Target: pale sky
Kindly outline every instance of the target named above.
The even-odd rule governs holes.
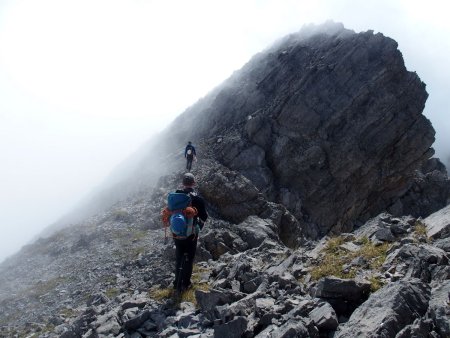
[[[278,38],[297,31],[305,24],[334,20],[357,32],[371,29],[396,39],[409,70],[416,71],[426,84],[430,95],[425,112],[437,131],[436,147],[440,156],[449,156],[446,147],[450,133],[450,122],[448,118],[450,73],[448,58],[450,47],[449,6],[446,1],[418,1],[396,0],[387,1],[319,0],[259,0],[239,1],[189,0],[0,0],[0,260],[16,251],[44,228],[67,212],[107,176],[112,169],[148,139],[153,132],[159,130],[239,68],[255,54],[265,48]]]

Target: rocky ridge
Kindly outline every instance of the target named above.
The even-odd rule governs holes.
[[[177,147],[189,138],[195,139],[201,156],[194,169],[200,192],[206,200],[211,217],[199,241],[194,286],[180,301],[171,296],[170,284],[173,279],[173,248],[160,227],[160,212],[168,192],[177,187],[182,173],[176,170],[177,161],[164,168],[172,174],[162,176],[152,189],[134,191],[104,211],[28,246],[0,266],[0,334],[9,337],[254,337],[411,337],[416,336],[447,337],[449,333],[449,211],[447,205],[450,187],[446,170],[438,159],[431,159],[434,130],[421,112],[427,95],[418,76],[406,70],[395,41],[371,32],[356,34],[337,24],[327,24],[319,28],[309,27],[280,41],[251,60],[243,69],[190,108],[176,122],[180,135],[161,134],[160,158],[162,162],[173,157]],[[156,161],[148,156],[133,177],[134,182],[146,182],[147,166]]]
[[[422,113],[427,96],[424,85],[416,74],[407,71],[395,41],[370,31],[358,35],[340,25],[331,23],[323,27],[307,29],[282,39],[272,47],[256,56],[220,88],[192,107],[174,123],[187,126],[180,140],[204,138],[206,149],[213,149],[211,155],[227,168],[240,172],[273,202],[282,203],[301,222],[306,222],[310,238],[317,238],[331,232],[350,231],[354,225],[359,224],[385,210],[399,216],[415,210],[415,216],[423,216],[420,210],[405,203],[403,198],[419,179],[416,173],[433,154],[434,130]],[[433,212],[446,205],[447,201],[446,197],[429,199],[439,204],[426,211]],[[440,189],[448,197],[449,187],[443,184]]]
[[[448,207],[422,220],[411,216],[397,217],[384,213],[370,220],[353,232],[315,242],[308,241],[300,248],[290,249],[281,241],[279,224],[282,217],[250,215],[236,225],[213,216],[200,239],[193,290],[179,303],[170,294],[170,284],[173,279],[173,250],[171,242],[165,243],[162,228],[148,230],[148,220],[159,218],[159,209],[144,202],[149,198],[162,203],[166,194],[179,178],[178,174],[162,178],[155,190],[137,200],[124,201],[103,214],[47,240],[43,240],[25,249],[21,256],[7,261],[1,268],[1,331],[4,336],[67,337],[292,337],[327,337],[333,334],[338,337],[368,336],[375,331],[377,337],[406,337],[425,332],[436,337],[446,337],[450,331],[448,305],[450,267],[448,263],[450,212]],[[159,226],[151,221],[151,227]]]
[[[347,231],[386,210],[396,216],[410,214],[416,217],[425,216],[444,207],[447,203],[450,187],[445,167],[436,159],[429,161],[433,153],[434,129],[422,112],[428,95],[425,86],[416,73],[408,71],[395,41],[378,33],[370,31],[357,34],[337,23],[330,22],[319,26],[306,26],[300,32],[289,35],[255,56],[241,69],[185,111],[166,129],[141,149],[139,156],[127,162],[113,176],[114,183],[122,176],[121,182],[108,185],[83,208],[76,210],[77,222],[84,213],[92,214],[95,206],[105,208],[144,186],[154,185],[156,178],[183,166],[175,160],[180,158],[180,146],[191,140],[202,148],[201,156],[208,157],[228,169],[243,174],[270,201],[285,206],[297,220],[310,239],[317,239],[331,232],[336,234]]]

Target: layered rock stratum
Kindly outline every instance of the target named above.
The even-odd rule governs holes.
[[[77,222],[52,228],[51,235],[29,245],[0,265],[0,334],[10,337],[289,337],[448,337],[450,333],[449,292],[449,209],[450,184],[445,166],[433,156],[434,128],[422,113],[428,93],[418,75],[407,70],[396,42],[378,32],[355,33],[334,22],[318,26],[309,26],[280,40],[251,59],[245,66],[178,117],[167,129],[142,148],[139,157],[116,172],[114,181],[84,207],[77,210]],[[195,141],[199,157],[193,170],[211,216],[199,240],[193,289],[178,300],[169,294],[173,275],[173,245],[165,240],[159,216],[168,192],[178,187],[184,164],[181,152],[187,140]]]

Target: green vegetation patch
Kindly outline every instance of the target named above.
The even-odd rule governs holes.
[[[207,291],[210,289],[209,284],[205,283],[197,284],[194,283],[193,287],[190,289],[183,292],[181,296],[181,301],[184,302],[190,302],[197,306],[197,303],[195,295],[195,291],[198,290]]]
[[[375,276],[371,276],[369,279],[369,281],[371,285],[371,292],[374,292],[380,289],[384,284],[379,277]]]
[[[149,297],[155,300],[159,301],[170,298],[170,297],[174,296],[174,292],[173,288],[164,288],[152,287],[154,288],[150,289],[148,293]]]
[[[330,239],[325,247],[321,252],[318,260],[315,266],[311,269],[310,273],[313,280],[317,280],[323,277],[334,276],[339,278],[348,279],[354,278],[358,273],[365,269],[358,265],[350,266],[350,263],[356,258],[361,257],[367,262],[370,269],[377,270],[382,266],[386,259],[387,252],[392,245],[388,243],[384,243],[381,245],[375,245],[366,237],[356,239],[354,242],[359,244],[359,248],[356,252],[349,251],[341,247],[341,245],[351,240],[350,239],[339,236]]]
[[[133,238],[132,241],[140,241],[144,239],[145,239],[148,234],[148,231],[146,230],[135,230],[137,231],[133,231],[132,234]]]
[[[60,315],[61,315],[65,318],[69,318],[73,317],[78,314],[77,313],[73,308],[64,308],[60,310]]]
[[[115,288],[116,287],[113,287],[106,289],[105,294],[109,299],[113,299],[114,298],[120,293],[119,289]]]
[[[431,241],[429,237],[427,235],[427,228],[425,224],[422,221],[418,220],[417,220],[414,225],[413,228],[413,235],[416,240],[424,239],[428,244]]]
[[[209,291],[210,287],[208,283],[197,283],[193,282],[193,286],[189,289],[182,292],[181,297],[178,301],[181,302],[190,302],[197,306],[197,303],[195,295],[195,290]],[[167,299],[176,297],[176,291],[172,288],[158,288],[156,287],[151,289],[148,293],[150,298],[155,300],[160,301]]]
[[[208,269],[194,265],[193,269],[193,273],[191,278],[192,284],[192,288],[185,291],[181,294],[181,298],[177,301],[182,302],[190,302],[197,306],[197,302],[195,296],[195,291],[198,290],[207,291],[210,289],[210,285],[206,282],[201,282],[201,275],[209,271]],[[150,298],[160,301],[167,299],[176,297],[176,291],[172,287],[166,288],[161,288],[155,287],[150,289],[148,293]]]

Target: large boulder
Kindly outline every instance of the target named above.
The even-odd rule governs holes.
[[[335,331],[338,326],[338,320],[335,312],[331,305],[325,302],[320,306],[315,308],[309,313],[309,317],[319,330],[324,331]]]
[[[430,296],[430,289],[428,285],[416,279],[412,279],[389,284],[371,295],[368,300],[355,310],[351,316],[348,322],[341,326],[334,338],[355,337],[375,337],[394,338],[398,332],[408,325],[413,323],[417,318],[422,316],[426,313]]]
[[[315,290],[315,297],[321,298],[331,304],[339,316],[340,315],[349,316],[355,309],[358,306],[368,298],[370,290],[370,283],[366,282],[344,279],[333,277],[328,277],[320,279]]]
[[[251,215],[258,215],[264,212],[268,207],[267,202],[252,182],[238,172],[229,169],[213,161],[209,161],[204,165],[200,166],[199,170],[198,181],[201,182],[199,189],[203,197],[207,200],[211,207],[217,210],[222,217],[233,222],[237,223],[241,222]]]
[[[274,231],[277,228],[269,221],[267,221],[255,216],[250,216],[243,222],[239,224],[236,228],[237,232],[244,241],[249,244],[249,248],[254,248],[259,246],[267,237],[273,240],[277,240],[278,237]]]

